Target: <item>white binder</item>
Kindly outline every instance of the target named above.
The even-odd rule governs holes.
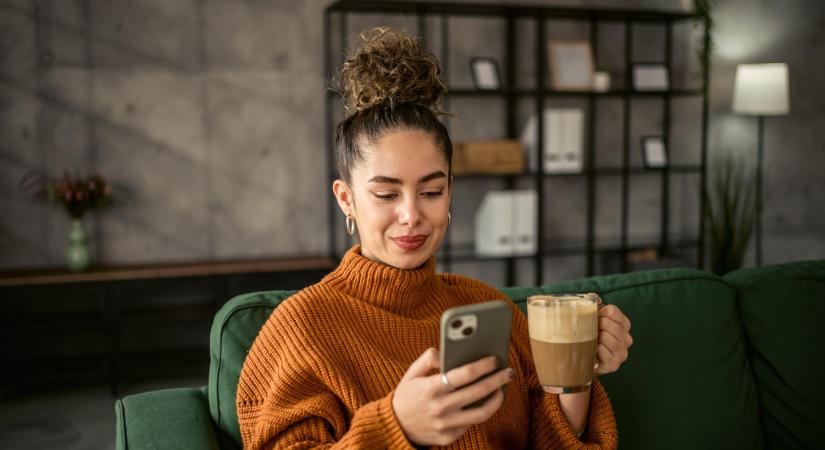
[[[584,110],[575,108],[546,108],[543,113],[544,130],[542,150],[543,154],[543,168],[545,173],[577,173],[583,170],[584,118]],[[532,115],[527,122],[521,136],[521,140],[525,148],[528,168],[532,172],[536,172],[536,157],[537,123],[536,116]]]
[[[510,190],[508,191],[491,191],[487,193],[475,215],[475,250],[477,255],[492,257],[530,255],[535,253],[537,249],[536,241],[537,237],[536,227],[537,195],[534,190]]]

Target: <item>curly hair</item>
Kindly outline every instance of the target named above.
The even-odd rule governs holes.
[[[414,104],[433,108],[437,115],[446,114],[437,107],[441,98],[448,90],[442,78],[442,68],[436,57],[425,51],[418,41],[402,30],[386,27],[378,27],[360,33],[363,44],[343,64],[339,73],[339,88],[343,96],[345,110],[349,115],[379,105],[392,106],[405,103]]]
[[[440,109],[438,105],[447,90],[442,74],[442,68],[436,57],[425,51],[421,43],[403,30],[387,27],[378,27],[359,33],[362,43],[344,62],[337,75],[337,90],[342,96],[346,118],[337,125],[335,139],[335,158],[339,177],[350,184],[353,165],[364,158],[361,149],[365,145],[373,144],[386,133],[395,130],[419,130],[431,135],[451,168],[452,144],[446,128],[438,119],[438,115],[451,115]]]

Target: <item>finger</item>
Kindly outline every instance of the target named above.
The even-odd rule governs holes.
[[[606,333],[600,333],[599,338],[599,361],[600,369],[603,364],[605,367],[605,373],[611,372],[617,370],[620,365],[628,359],[628,352],[626,347],[620,342],[608,334]],[[603,346],[610,354],[604,354],[600,351]]]
[[[489,356],[453,369],[447,372],[447,376],[450,383],[454,388],[458,389],[474,382],[478,379],[496,369],[496,357]]]
[[[625,330],[629,331],[631,327],[631,322],[617,306],[613,305],[606,305],[598,310],[599,317],[606,317],[622,326]]]
[[[487,401],[479,407],[460,410],[448,416],[444,419],[444,423],[447,428],[462,428],[485,422],[500,408],[503,403],[504,397],[503,389],[497,389],[493,396]]]
[[[622,327],[621,325],[609,318],[605,317],[601,317],[599,320],[599,332],[606,332],[608,333],[622,343],[626,347],[632,346],[632,338],[627,330]]]
[[[616,358],[610,350],[605,346],[600,344],[597,350],[598,366],[596,370],[596,375],[602,375],[614,372],[618,369],[618,365],[615,364]]]
[[[508,367],[479,381],[464,387],[448,395],[446,398],[445,406],[448,411],[459,410],[468,405],[494,392],[513,380],[515,373],[513,369]]]
[[[437,349],[431,347],[424,351],[410,366],[402,378],[402,380],[426,376],[430,375],[433,369],[439,369],[440,364],[439,361],[439,354]]]
[[[604,345],[610,350],[612,354],[618,357],[626,348],[622,341],[615,337],[611,334],[603,331],[599,332],[599,337],[598,341],[600,345]]]

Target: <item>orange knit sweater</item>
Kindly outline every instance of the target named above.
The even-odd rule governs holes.
[[[438,347],[440,314],[450,307],[507,297],[496,290],[480,282],[456,275],[436,274],[434,258],[417,270],[402,270],[371,261],[360,255],[360,247],[356,246],[345,255],[339,267],[318,283],[299,292],[277,307],[259,333],[244,363],[237,391],[237,411],[244,448],[412,448],[394,414],[391,403],[394,389],[412,362],[428,347]],[[601,383],[594,382],[586,431],[581,440],[574,435],[560,408],[558,395],[543,393],[534,371],[525,316],[514,306],[509,364],[516,372],[515,379],[506,386],[504,404],[487,422],[470,427],[461,438],[448,447],[457,449],[584,448],[617,448],[617,430],[610,403]]]

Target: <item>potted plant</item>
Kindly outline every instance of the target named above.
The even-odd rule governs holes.
[[[90,260],[86,231],[82,219],[87,212],[101,210],[109,206],[112,200],[112,188],[102,176],[96,175],[84,177],[74,177],[66,173],[61,178],[51,178],[39,173],[29,173],[21,181],[21,188],[32,197],[52,203],[61,207],[68,213],[71,219],[71,224],[68,236],[68,244],[66,252],[66,261],[68,269],[74,272],[79,272],[84,270],[89,266]]]
[[[707,227],[711,270],[720,276],[742,267],[744,258],[758,214],[755,198],[755,183],[753,173],[742,158],[736,157],[728,152],[723,156],[716,158],[711,167],[709,187],[705,193],[705,213]]]

